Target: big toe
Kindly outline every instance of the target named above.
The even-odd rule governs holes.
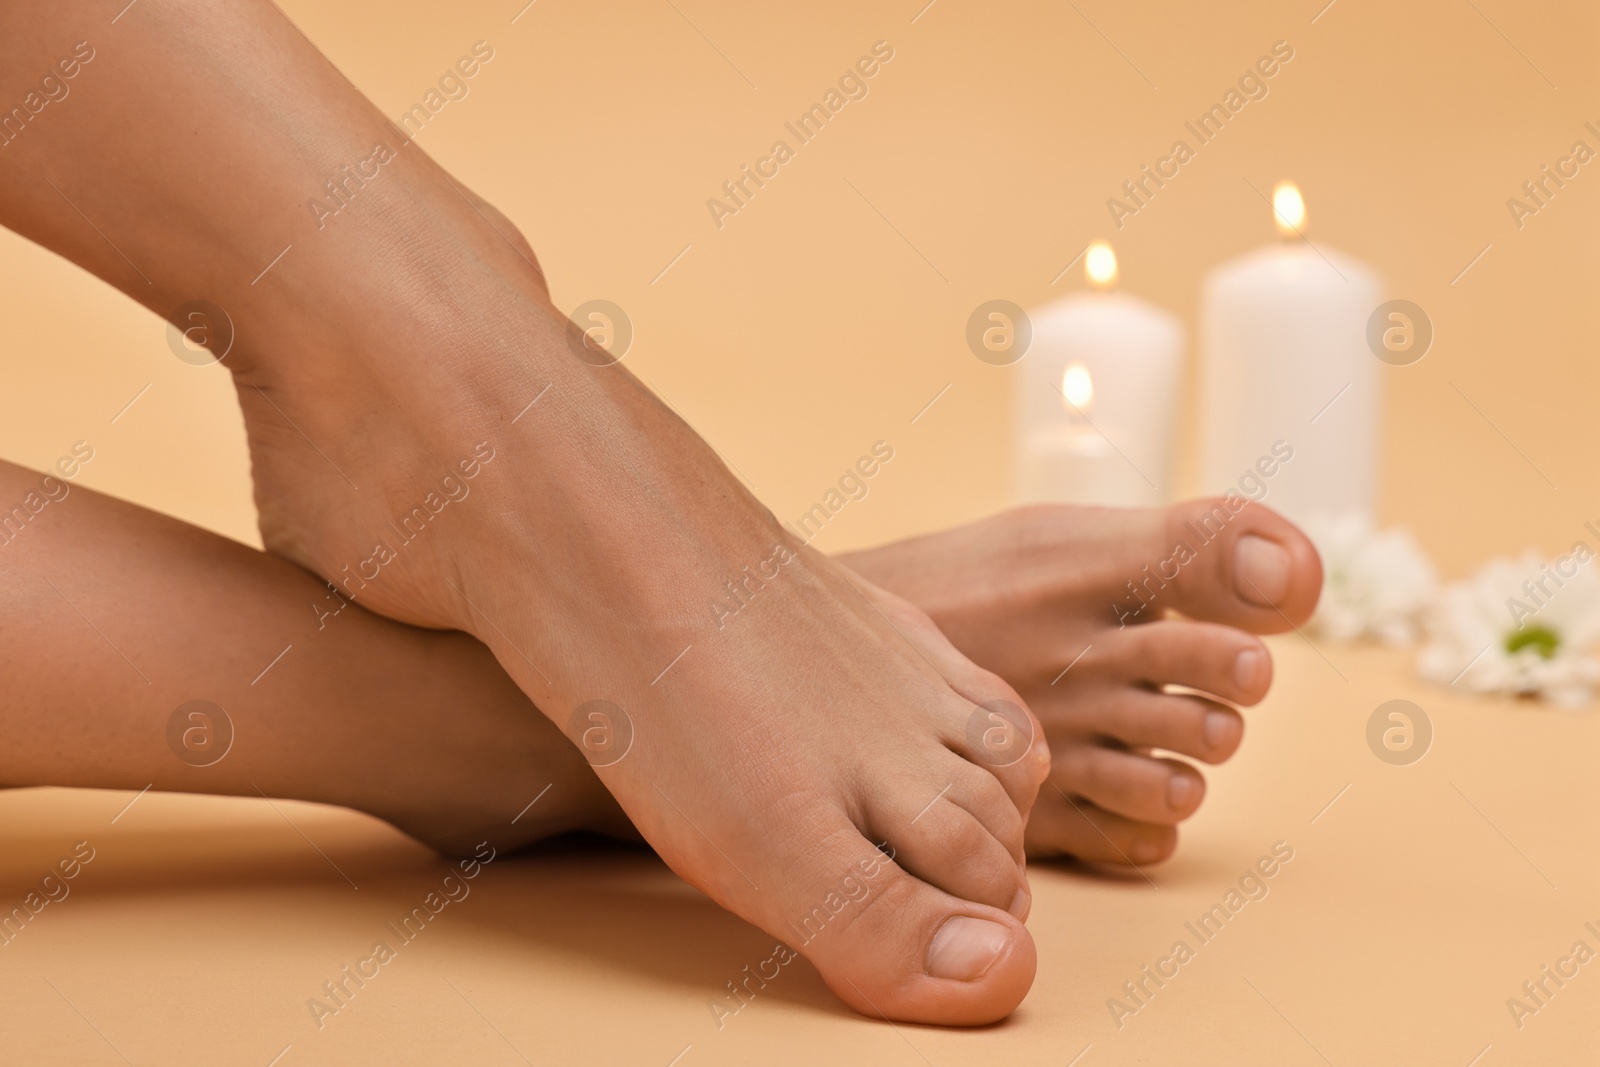
[[[1255,633],[1277,633],[1303,624],[1313,613],[1322,588],[1322,561],[1308,537],[1287,519],[1261,504],[1230,497],[1188,501],[1159,512],[1163,541],[1158,560],[1143,569],[1134,581],[1137,598],[1177,609],[1192,618],[1229,624]]]
[[[1003,1019],[1019,1005],[1032,983],[1037,965],[1035,945],[1023,924],[1007,911],[955,897],[917,878],[858,837],[859,842],[876,856],[858,860],[858,901],[843,908],[836,920],[823,921],[828,909],[826,893],[820,909],[801,902],[800,921],[790,924],[796,948],[813,962],[830,988],[845,1002],[863,1014],[903,1021],[943,1025],[982,1025]]]

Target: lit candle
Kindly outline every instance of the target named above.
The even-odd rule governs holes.
[[[1119,269],[1111,246],[1097,241],[1084,253],[1085,272],[1092,291],[1068,296],[1029,313],[1033,338],[1016,374],[1016,495],[1020,503],[1051,502],[1133,506],[1163,503],[1169,497],[1175,404],[1181,369],[1183,335],[1177,319],[1158,307],[1114,288]]]
[[[1299,191],[1292,182],[1280,182],[1273,193],[1273,213],[1282,239],[1215,268],[1205,280],[1200,312],[1201,490],[1208,492],[1242,491],[1299,520],[1323,514],[1374,514],[1379,395],[1378,361],[1365,343],[1366,322],[1380,303],[1381,283],[1374,272],[1359,262],[1306,239],[1306,207]],[[1293,458],[1280,463],[1287,449]]]

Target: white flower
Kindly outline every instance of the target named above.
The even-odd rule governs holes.
[[[1306,523],[1306,531],[1323,558],[1324,586],[1312,624],[1322,634],[1340,643],[1372,638],[1391,645],[1407,645],[1416,641],[1424,613],[1436,595],[1437,581],[1434,568],[1409,532],[1400,528],[1378,531],[1363,514],[1318,517]]]
[[[1418,666],[1423,677],[1485,693],[1539,696],[1564,706],[1587,705],[1600,678],[1600,661],[1591,654],[1600,632],[1600,578],[1595,572],[1593,549],[1580,541],[1564,556],[1545,564],[1530,550],[1517,560],[1492,559],[1470,580],[1445,589],[1429,621],[1430,640],[1420,654]]]

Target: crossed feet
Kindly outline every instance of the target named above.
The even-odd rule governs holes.
[[[0,190],[4,221],[112,281],[164,316],[198,298],[225,309],[235,340],[225,359],[242,401],[264,543],[383,616],[475,636],[554,726],[579,742],[592,700],[624,709],[633,735],[625,757],[593,770],[630,824],[679,874],[730,910],[801,949],[840,997],[862,1013],[941,1024],[990,1023],[1018,1005],[1034,974],[1025,850],[1136,860],[1171,849],[1173,824],[1199,801],[1199,775],[1147,752],[1151,748],[1220,759],[1239,741],[1239,718],[1223,704],[1259,698],[1269,673],[1260,645],[1232,626],[1268,631],[1309,613],[1320,576],[1310,545],[1264,508],[1244,507],[1176,564],[1173,540],[1192,541],[1183,513],[1032,513],[854,558],[855,571],[795,542],[688,427],[621,366],[604,364],[556,309],[522,237],[417,149],[401,149],[335,226],[307,218],[305,200],[341,162],[398,132],[266,5],[194,5],[194,17],[130,29],[119,75],[126,89],[83,104],[42,155],[16,157]],[[180,50],[193,40],[267,58],[243,71],[213,67],[147,95],[137,72]],[[50,195],[47,175],[107,154],[120,159],[117,183],[89,183],[80,201]],[[1167,585],[1126,629],[1113,608],[1149,565]],[[731,616],[722,597],[754,571],[761,591]],[[209,164],[174,182],[166,144]],[[1204,688],[1217,702],[1162,693],[1169,682]],[[1168,606],[1223,626],[1157,621]],[[869,891],[835,914],[844,880]],[[794,933],[821,910],[827,921],[809,940]]]
[[[583,336],[554,309],[527,244],[422,157],[364,195],[406,235],[401,246],[382,227],[324,241],[253,289],[219,294],[237,320],[239,341],[228,361],[241,396],[266,547],[320,574],[357,603],[401,621],[473,633],[552,723],[579,742],[592,700],[622,708],[631,726],[631,748],[595,772],[635,829],[679,875],[731,911],[800,949],[843,1001],[864,1014],[947,1025],[991,1023],[1017,1007],[1034,977],[1025,850],[1141,862],[1171,851],[1174,824],[1200,802],[1199,774],[1149,749],[1223,759],[1240,740],[1238,714],[1215,700],[1162,694],[1164,684],[1187,685],[1241,704],[1262,696],[1271,673],[1259,642],[1229,626],[1156,621],[1165,608],[1265,633],[1311,612],[1321,574],[1309,542],[1262,507],[1225,512],[1218,536],[1198,545],[1186,512],[1031,512],[852,558],[854,571],[794,541],[691,430],[622,367],[584,358]],[[1116,610],[1148,567],[1175,571],[1134,625],[1120,629]],[[760,594],[730,617],[724,596],[754,572]],[[846,878],[869,889],[859,902],[833,913]],[[1173,564],[1174,540],[1190,543],[1194,558]]]
[[[1140,511],[1047,507],[1010,512],[972,525],[841,557],[846,566],[923,608],[962,653],[1007,680],[1039,715],[1052,755],[1051,772],[1027,819],[1024,837],[1028,860],[1067,856],[1104,865],[1151,864],[1167,858],[1176,846],[1176,824],[1194,813],[1204,796],[1204,778],[1187,763],[1151,754],[1160,749],[1216,765],[1234,754],[1244,725],[1233,705],[1253,706],[1269,689],[1272,662],[1255,634],[1280,631],[1309,617],[1321,582],[1319,561],[1303,535],[1275,513],[1254,505],[1235,515],[1217,501],[1196,501],[1163,510]],[[505,815],[527,792],[501,794],[500,785],[403,814],[376,812],[445,852],[464,850],[492,832],[513,848],[577,828],[625,838],[638,836],[615,802],[550,723],[532,719],[519,743],[533,790],[549,785],[548,797],[507,841]],[[827,916],[805,916],[779,935],[798,947],[823,930]],[[1149,578],[1177,545],[1198,549],[1173,580]],[[983,965],[976,948],[949,960],[950,948],[930,945],[928,966]],[[886,862],[871,856],[849,885],[873,891]],[[949,856],[982,866],[986,843],[976,831],[980,847],[966,857],[957,839],[944,844]],[[1008,1012],[1009,987],[995,987],[987,1005],[996,1017]],[[859,997],[876,1004],[880,991],[852,975]],[[888,834],[898,858],[906,837]],[[969,899],[985,900],[981,879]],[[847,928],[828,935],[854,940]],[[615,756],[590,749],[592,760]],[[915,957],[895,962],[915,969]],[[1013,913],[1025,918],[1025,901]]]

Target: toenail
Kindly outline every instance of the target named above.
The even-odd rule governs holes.
[[[1205,716],[1202,730],[1204,742],[1209,749],[1215,750],[1223,748],[1230,742],[1233,729],[1233,718],[1223,711],[1209,711]]]
[[[1259,685],[1265,664],[1265,655],[1260,649],[1249,649],[1239,654],[1235,664],[1234,679],[1237,689],[1246,692],[1253,692]]]
[[[1004,927],[991,921],[967,916],[955,916],[947,921],[934,936],[928,952],[927,973],[932,977],[974,982],[981,978],[995,963],[1010,941],[1010,932]]]
[[[1007,911],[1020,920],[1025,920],[1030,911],[1031,903],[1031,898],[1026,889],[1019,889]]]
[[[1278,544],[1256,535],[1246,535],[1239,538],[1235,550],[1235,586],[1238,596],[1251,603],[1262,606],[1274,606],[1288,593],[1291,562],[1288,552]]]
[[[1184,774],[1174,774],[1169,781],[1168,792],[1169,807],[1173,810],[1179,812],[1188,810],[1197,798],[1196,794],[1199,787],[1192,778]]]
[[[1160,858],[1162,850],[1158,843],[1150,840],[1141,838],[1134,841],[1130,847],[1133,862],[1143,864],[1153,863]]]

